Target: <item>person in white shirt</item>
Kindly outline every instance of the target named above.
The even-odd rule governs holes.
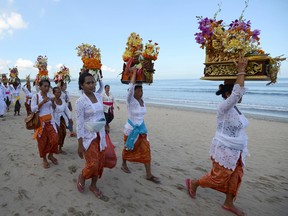
[[[10,90],[10,86],[8,82],[6,81],[7,82],[3,82],[3,86],[5,91],[5,95],[4,98],[6,105],[6,111],[9,112],[9,110],[12,98]]]
[[[130,68],[133,72],[129,86],[129,91],[127,96],[127,100],[128,120],[124,127],[124,138],[125,146],[122,152],[122,165],[121,169],[126,173],[131,173],[131,172],[127,165],[127,161],[143,163],[146,171],[146,179],[158,184],[160,183],[159,178],[154,176],[151,171],[151,156],[150,143],[148,139],[148,132],[145,125],[144,121],[144,117],[146,113],[146,107],[142,97],[143,94],[142,85],[136,85],[136,76],[137,68],[135,67]]]
[[[98,189],[96,185],[97,181],[101,178],[103,172],[105,159],[105,150],[107,146],[106,144],[105,121],[104,111],[101,94],[103,90],[103,85],[101,80],[99,80],[100,87],[98,91],[95,93],[96,83],[95,78],[88,72],[83,72],[79,78],[79,89],[84,91],[79,99],[77,99],[75,104],[77,133],[78,143],[78,154],[81,159],[85,158],[86,163],[81,173],[78,177],[77,187],[79,192],[83,194],[85,187],[85,181],[91,178],[91,184],[89,188],[92,193],[98,198],[101,199],[105,198],[102,192]]]
[[[64,142],[66,135],[66,126],[67,128],[68,124],[73,125],[72,115],[69,109],[68,108],[68,104],[60,97],[61,93],[61,91],[60,87],[54,87],[53,89],[53,93],[55,97],[55,99],[51,102],[55,104],[54,113],[54,119],[57,126],[59,139],[59,144],[58,142],[59,148],[58,153],[66,155],[66,152],[62,150],[64,143]]]
[[[238,70],[237,78],[235,84],[228,84],[220,85],[216,95],[221,95],[225,100],[218,106],[217,115],[217,126],[216,133],[212,141],[210,152],[212,163],[212,167],[211,171],[199,179],[195,180],[186,179],[186,187],[191,198],[196,198],[196,191],[199,186],[206,188],[208,187],[226,194],[226,198],[222,207],[224,209],[240,216],[245,214],[243,211],[235,207],[233,202],[235,201],[243,176],[243,168],[245,165],[245,159],[248,153],[247,145],[248,143],[248,139],[244,129],[248,126],[248,121],[242,113],[237,109],[236,104],[240,102],[245,92],[244,83],[245,71],[248,61],[246,58],[240,57],[235,64]]]
[[[114,119],[114,105],[116,106],[119,111],[120,109],[120,108],[114,97],[111,93],[110,91],[110,87],[109,85],[105,85],[104,90],[105,90],[102,95],[102,98],[104,107],[104,111],[106,122],[105,129],[108,134],[110,131],[110,127],[109,123]]]
[[[27,114],[27,117],[30,113],[31,115],[31,101],[33,94],[31,91],[31,87],[30,82],[26,82],[22,88],[22,89],[24,92],[26,96],[25,106]]]
[[[16,116],[16,114],[20,115],[20,111],[21,105],[20,97],[21,85],[20,80],[18,77],[13,83],[13,84],[9,86],[12,97],[12,102],[14,105],[14,116]]]
[[[61,97],[67,104],[70,111],[71,112],[73,111],[70,97],[68,90],[67,92],[67,83],[62,81],[60,84],[61,92]],[[73,125],[70,124],[66,127],[69,129],[70,133],[70,137],[75,137],[76,135],[73,130]]]
[[[6,108],[6,104],[4,98],[5,100],[5,88],[2,84],[0,79],[0,116],[2,119],[5,113]]]
[[[43,166],[45,169],[51,167],[47,160],[47,158],[54,164],[57,165],[59,161],[52,155],[58,153],[58,140],[59,140],[58,136],[57,129],[53,115],[53,108],[55,108],[55,104],[52,103],[53,99],[52,95],[49,94],[50,82],[49,80],[40,80],[39,85],[40,91],[32,96],[31,107],[32,112],[36,112],[39,111],[40,127],[35,129],[33,138],[37,140],[39,153],[41,158],[43,159]],[[48,153],[48,158],[47,156]]]

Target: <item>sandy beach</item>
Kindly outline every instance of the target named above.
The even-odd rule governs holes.
[[[120,111],[115,110],[115,118],[111,124],[110,136],[114,144],[118,160],[115,169],[105,169],[102,177],[98,182],[98,186],[110,200],[106,202],[95,198],[88,188],[90,182],[86,181],[86,188],[84,194],[79,193],[76,186],[77,177],[84,164],[77,154],[77,139],[67,136],[63,150],[67,151],[67,155],[56,155],[60,165],[51,165],[49,169],[44,169],[38,153],[37,144],[32,138],[33,131],[26,130],[23,120],[26,112],[23,104],[21,110],[22,116],[14,116],[12,111],[8,112],[0,121],[1,132],[0,151],[0,216],[45,215],[78,216],[115,215],[152,216],[221,215],[225,216],[234,215],[221,208],[225,195],[210,189],[199,188],[196,199],[192,200],[188,195],[184,185],[185,177],[198,178],[211,169],[211,163],[208,152],[211,140],[215,132],[215,113],[169,108],[147,105],[147,114],[145,120],[149,132],[152,154],[152,172],[161,179],[162,183],[158,185],[146,180],[144,167],[142,164],[128,163],[132,174],[127,174],[121,171],[121,156],[123,145],[123,129],[127,116],[126,104],[120,103]],[[250,123],[247,132],[249,139],[248,146],[251,156],[247,158],[243,181],[235,204],[249,215],[265,215],[284,216],[288,215],[288,123],[277,121],[256,119],[248,116]]]

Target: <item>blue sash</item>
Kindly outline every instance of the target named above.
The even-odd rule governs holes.
[[[126,146],[126,150],[133,150],[134,148],[134,144],[135,140],[139,134],[147,134],[147,132],[148,132],[144,122],[144,120],[140,126],[138,125],[134,125],[130,119],[128,119],[128,123],[133,127],[133,129],[129,135],[127,139],[125,144]]]

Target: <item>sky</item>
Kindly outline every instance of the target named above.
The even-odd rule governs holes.
[[[130,0],[83,0],[79,1],[65,0],[0,0],[0,73],[9,73],[9,68],[17,66],[20,78],[24,78],[30,74],[31,78],[35,78],[38,70],[33,66],[38,55],[46,55],[48,59],[48,72],[51,79],[62,64],[69,68],[73,79],[77,78],[82,64],[81,58],[77,56],[76,47],[82,43],[92,44],[101,49],[102,61],[102,71],[104,78],[112,78],[119,79],[123,64],[122,55],[125,49],[127,39],[131,32],[136,32],[142,37],[144,45],[149,40],[159,43],[160,49],[158,59],[154,65],[155,70],[154,79],[188,79],[201,78],[203,74],[205,55],[205,51],[196,43],[194,34],[199,31],[196,16],[213,17],[218,8],[218,4],[221,3],[221,10],[216,19],[222,19],[227,24],[234,20],[239,18],[245,6],[245,0],[207,0],[203,1],[189,0],[144,0],[140,1]],[[262,49],[272,57],[284,54],[288,58],[288,45],[287,41],[288,35],[288,0],[250,0],[243,19],[251,20],[251,28],[261,30],[260,39]],[[288,77],[288,62],[284,60],[278,77]]]

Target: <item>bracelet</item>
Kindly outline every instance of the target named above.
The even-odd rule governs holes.
[[[240,73],[236,74],[237,76],[240,75],[246,75],[246,72],[238,72]]]

